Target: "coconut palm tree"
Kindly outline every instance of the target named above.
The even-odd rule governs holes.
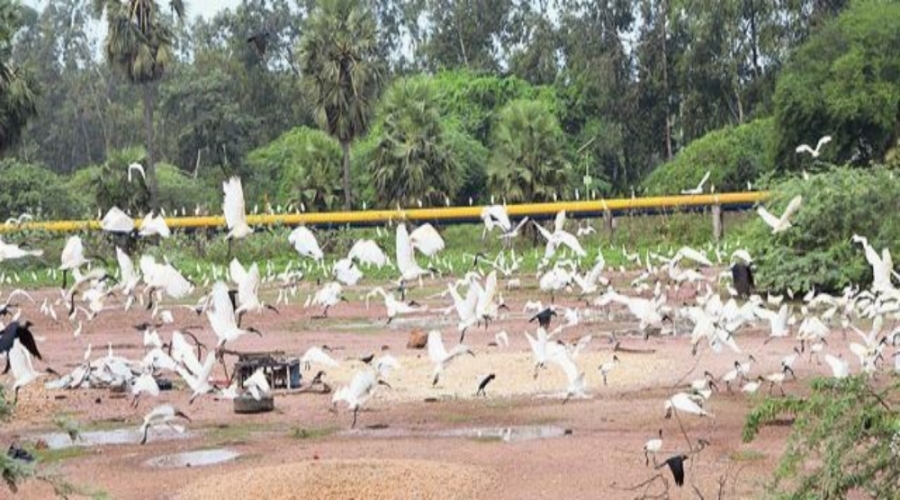
[[[368,130],[380,76],[380,62],[377,57],[377,42],[375,17],[364,0],[323,0],[309,18],[299,45],[299,54],[302,77],[301,84],[313,107],[318,125],[339,141],[342,148],[344,210],[350,210],[352,199],[350,180],[350,147],[353,141]]]
[[[388,89],[383,98],[379,115],[384,117],[381,129],[382,135],[372,154],[369,168],[373,178],[378,200],[384,206],[396,203],[409,206],[420,200],[434,205],[454,196],[463,176],[445,134],[433,84],[425,78],[400,79]]]
[[[173,59],[174,32],[156,0],[93,0],[95,13],[99,18],[105,12],[108,30],[105,42],[105,52],[108,63],[122,72],[131,83],[141,86],[147,156],[146,172],[152,208],[158,208],[158,198],[155,165],[154,131],[153,118],[156,94],[156,83],[163,75],[166,68]],[[169,0],[169,6],[177,19],[183,19],[185,12],[185,0]]]
[[[509,202],[538,202],[550,200],[555,192],[561,194],[566,187],[570,169],[563,157],[562,131],[556,118],[543,102],[530,100],[517,100],[509,103],[500,112],[492,133],[492,149],[488,170],[488,188],[499,199]]]
[[[19,10],[19,3],[8,0],[1,0],[0,5],[0,152],[4,151],[17,141],[28,120],[36,113],[34,83],[17,67],[11,62],[12,40],[20,25]]]

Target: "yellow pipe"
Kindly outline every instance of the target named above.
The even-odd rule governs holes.
[[[532,216],[551,215],[563,210],[570,213],[632,210],[633,209],[664,208],[749,204],[761,201],[768,197],[768,192],[744,192],[715,194],[670,196],[565,202],[539,203],[507,205],[507,213],[512,216]],[[252,225],[284,224],[288,225],[311,224],[332,224],[375,223],[400,220],[435,220],[476,219],[480,217],[483,206],[465,206],[398,210],[379,210],[306,213],[247,215],[248,223]],[[27,222],[20,225],[10,224],[0,224],[0,233],[27,230],[39,230],[55,232],[68,232],[84,230],[100,230],[100,222],[96,220]],[[169,228],[205,228],[225,226],[224,216],[166,218]],[[142,221],[136,218],[135,224],[138,228]]]

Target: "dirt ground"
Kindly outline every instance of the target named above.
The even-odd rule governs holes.
[[[386,377],[393,388],[380,388],[360,413],[357,428],[350,430],[352,415],[340,405],[338,414],[331,413],[331,394],[295,393],[276,395],[274,412],[256,415],[235,415],[232,402],[205,395],[189,406],[189,390],[163,391],[156,400],[143,398],[136,409],[104,388],[48,392],[38,382],[22,389],[14,418],[0,426],[0,444],[36,442],[43,433],[57,431],[52,420],[63,413],[80,423],[82,432],[125,428],[136,430],[145,414],[156,405],[169,402],[191,416],[184,439],[165,439],[153,433],[145,446],[134,443],[74,447],[50,454],[44,469],[66,479],[84,494],[119,499],[274,498],[607,498],[640,498],[646,488],[628,489],[661,474],[665,480],[652,480],[646,493],[659,494],[667,488],[670,498],[695,498],[694,488],[708,498],[756,498],[765,497],[762,485],[775,469],[789,428],[768,426],[752,444],[740,441],[744,418],[756,397],[721,389],[705,405],[714,417],[664,418],[663,401],[708,370],[719,377],[745,354],[702,352],[693,358],[686,335],[643,338],[626,332],[635,326],[622,310],[614,323],[601,314],[566,330],[561,337],[570,341],[590,332],[595,338],[576,361],[585,372],[590,399],[562,401],[556,396],[567,384],[561,369],[551,365],[534,380],[530,350],[522,332],[536,329],[522,309],[526,299],[550,300],[532,288],[515,292],[505,298],[512,311],[486,329],[470,329],[464,342],[476,352],[449,365],[436,387],[431,386],[432,368],[425,351],[405,348],[412,329],[441,329],[448,349],[458,341],[453,318],[434,311],[450,304],[449,299],[423,299],[438,290],[437,284],[412,293],[432,308],[426,313],[400,318],[386,327],[383,306],[373,301],[369,310],[357,299],[364,287],[347,294],[353,301],[333,307],[327,319],[312,319],[320,311],[303,308],[302,302],[311,285],[307,284],[292,304],[276,313],[248,315],[244,321],[265,333],[241,338],[230,348],[242,351],[282,350],[300,356],[309,346],[327,344],[342,362],[339,369],[326,369],[325,379],[334,389],[347,383],[362,363],[356,358],[371,353],[397,356],[402,367]],[[68,320],[54,322],[28,307],[23,317],[33,320],[46,363],[63,373],[80,363],[88,342],[97,358],[111,342],[115,353],[132,358],[142,357],[141,334],[132,326],[150,319],[144,309],[105,311],[74,340]],[[710,443],[689,461],[685,487],[676,488],[668,470],[645,466],[642,445],[662,428],[665,443],[659,461],[688,450],[686,439]],[[781,358],[792,351],[790,339],[763,344],[765,330],[743,330],[738,341],[745,352],[754,354],[753,376],[776,372]],[[213,465],[162,468],[149,466],[147,461],[179,453],[222,448],[238,453],[237,459]],[[165,341],[175,327],[187,328],[211,345],[215,340],[205,318],[180,306],[171,306],[176,322],[158,329]],[[0,498],[42,499],[52,495],[48,485],[32,480],[11,497],[4,488]],[[615,353],[621,361],[605,387],[597,367],[613,356],[610,332],[616,332],[623,349]],[[804,358],[794,366],[800,381],[828,369]],[[485,397],[474,397],[479,380],[488,373],[497,374]],[[509,333],[510,347],[489,346],[501,329]],[[43,290],[34,295],[39,305],[43,297],[58,298],[58,290]],[[786,382],[787,393],[802,391],[803,382]],[[557,305],[580,305],[572,297],[557,297]],[[318,367],[302,375],[309,380]]]

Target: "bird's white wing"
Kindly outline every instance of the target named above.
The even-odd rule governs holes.
[[[329,355],[321,348],[317,346],[313,346],[305,352],[301,359],[301,363],[311,363],[319,364],[331,367],[337,367],[339,366],[338,362]]]
[[[411,244],[409,234],[404,224],[401,223],[397,225],[396,238],[396,256],[398,268],[402,275],[408,270],[414,269],[417,265],[415,262],[413,254],[413,248]]]
[[[576,237],[567,231],[559,230],[553,234],[553,240],[564,245],[571,249],[578,257],[585,257],[587,254]]]
[[[566,210],[561,210],[556,216],[554,222],[554,226],[555,232],[558,232],[564,230],[564,226],[566,221]]]
[[[348,258],[357,260],[361,263],[369,265],[374,265],[380,268],[387,264],[388,260],[385,254],[375,241],[371,240],[357,240],[351,249],[348,254]]]
[[[779,226],[780,222],[778,218],[773,215],[767,210],[763,207],[758,207],[757,211],[759,215],[767,225],[774,229]]]
[[[430,257],[445,248],[445,243],[443,239],[431,224],[426,223],[416,228],[410,235],[410,240],[414,248],[419,250],[422,254]]]
[[[536,221],[532,221],[534,226],[538,229],[539,233],[549,242],[553,239],[553,234],[546,229],[538,223]]]
[[[796,153],[803,153],[805,152],[812,155],[816,152],[808,145],[806,144],[802,144],[795,149]]]
[[[101,221],[101,228],[105,231],[127,233],[132,231],[135,227],[134,220],[124,212],[117,207],[113,206],[106,214]]]
[[[234,283],[238,285],[243,282],[246,278],[247,272],[243,266],[236,257],[229,263],[229,272],[231,279]]]
[[[235,176],[231,178],[223,184],[224,197],[223,210],[227,226],[230,230],[236,226],[246,222],[246,216],[244,196],[243,192],[241,179]]]
[[[711,170],[708,170],[703,177],[699,183],[697,187],[697,188],[702,190],[702,189],[704,185],[708,180],[711,174]]]
[[[448,354],[443,343],[441,334],[438,330],[433,330],[428,333],[427,340],[427,347],[429,358],[433,363],[442,363],[448,358]]]
[[[699,264],[706,266],[712,266],[711,261],[707,257],[707,256],[693,248],[686,246],[680,249],[676,254],[677,258],[687,258]]]
[[[288,238],[290,242],[294,245],[296,251],[300,254],[304,256],[310,257],[316,260],[321,260],[324,256],[322,251],[313,233],[306,226],[299,226],[292,231]]]
[[[570,385],[574,383],[579,378],[581,374],[573,360],[563,346],[555,342],[550,342],[546,345],[547,353],[547,357],[549,361],[559,366],[564,373]]]
[[[121,274],[121,281],[124,283],[129,283],[133,281],[136,281],[137,277],[132,259],[120,248],[116,248],[117,259]]]
[[[248,303],[254,298],[256,298],[258,293],[258,289],[261,279],[258,266],[255,262],[239,284],[238,289],[238,300],[240,304]]]
[[[821,151],[821,147],[825,144],[829,143],[832,139],[831,135],[827,135],[820,138],[817,144],[816,151],[819,152]]]
[[[802,195],[797,195],[790,201],[785,211],[782,215],[780,221],[787,221],[792,215],[798,211],[801,206],[802,202]]]

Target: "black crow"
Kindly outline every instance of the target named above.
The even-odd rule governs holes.
[[[668,465],[673,475],[676,485],[680,487],[684,485],[684,461],[690,458],[684,454],[671,457],[657,467],[658,468]]]
[[[528,322],[533,322],[537,319],[540,327],[544,328],[545,330],[549,330],[549,326],[552,318],[552,316],[557,316],[557,312],[548,307],[543,310],[532,317]]]

